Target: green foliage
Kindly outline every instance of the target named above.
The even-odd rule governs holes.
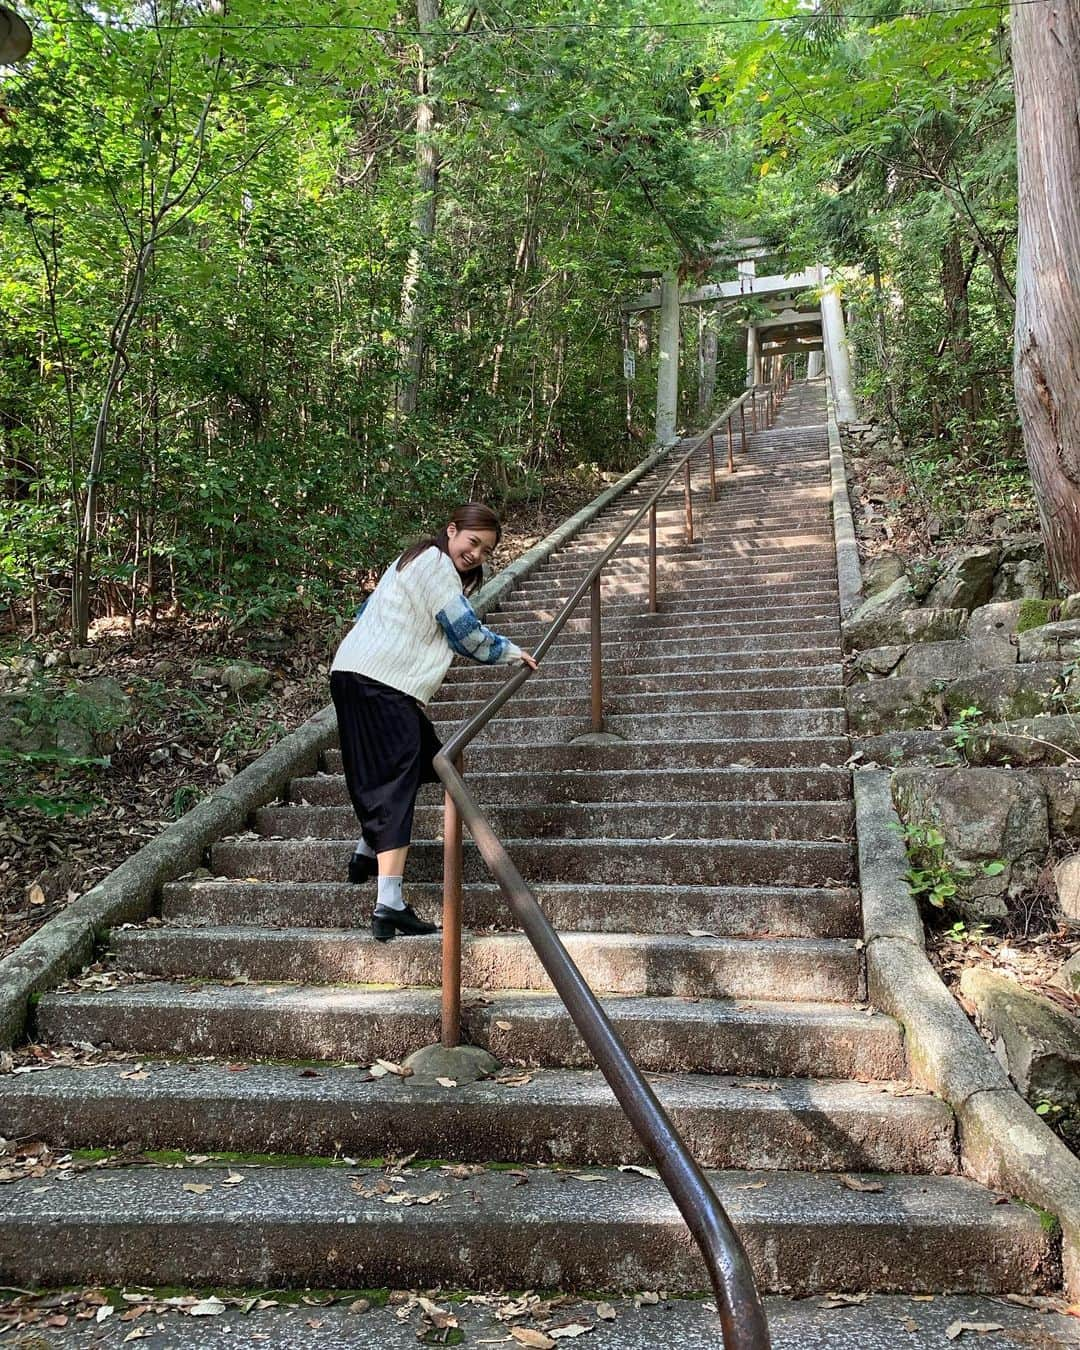
[[[984,714],[977,706],[969,706],[959,710],[950,728],[953,733],[953,744],[955,748],[963,752],[971,738],[977,725],[981,720]]]
[[[960,883],[971,878],[972,873],[965,869],[954,869],[945,856],[945,838],[939,829],[930,822],[923,821],[896,825],[903,840],[910,867],[905,876],[913,895],[937,909],[947,909],[959,892]],[[1005,863],[998,859],[982,864],[980,869],[983,874],[990,877],[1000,875],[1005,869]],[[949,935],[954,940],[973,935],[961,924],[955,924]]]

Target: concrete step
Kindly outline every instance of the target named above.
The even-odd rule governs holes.
[[[805,669],[809,674],[823,665],[838,665],[839,649],[834,645],[819,647],[793,639],[790,645],[764,650],[737,649],[728,651],[707,650],[689,655],[657,655],[650,643],[636,658],[629,654],[604,655],[603,668],[605,682],[658,676],[715,675],[724,683],[739,688],[744,671],[748,681],[771,669]],[[589,681],[590,661],[587,653],[568,659],[553,651],[545,657],[539,668],[526,682],[524,689],[534,689],[538,680]],[[487,682],[493,691],[508,679],[510,672],[507,666],[489,666],[464,661],[449,668],[440,696],[450,697],[452,687],[461,683]]]
[[[104,992],[45,993],[36,1007],[36,1035],[53,1044],[83,1041],[140,1054],[192,1055],[269,1060],[323,1060],[368,1063],[379,1057],[398,1062],[416,1048],[439,1040],[439,993],[434,990],[388,990],[282,985],[217,986],[179,983],[141,983]],[[605,1009],[629,1054],[643,1071],[737,1074],[769,1073],[784,1077],[899,1079],[907,1076],[901,1026],[883,1014],[827,1003],[614,996],[603,999]],[[563,1068],[594,1067],[559,997],[541,992],[516,992],[463,1000],[462,1026],[465,1042],[484,1046],[498,1059]]]
[[[844,886],[854,879],[852,846],[843,842],[714,840],[546,840],[503,838],[503,844],[527,882],[607,882],[622,884]],[[343,879],[353,845],[344,841],[243,839],[219,841],[212,846],[210,864],[213,874],[248,878],[306,881]],[[408,859],[409,877],[420,882],[442,878],[442,842],[414,841]],[[467,839],[463,850],[464,881],[471,882],[492,880],[475,846]]]
[[[814,606],[780,612],[758,610],[755,619],[747,618],[747,608],[733,607],[730,613],[720,613],[714,607],[702,606],[691,614],[640,614],[622,615],[618,610],[601,614],[601,631],[605,640],[642,640],[655,637],[667,641],[692,627],[697,636],[737,636],[746,634],[782,632],[798,633],[815,632],[839,632],[839,620],[835,604],[830,607]],[[552,626],[544,620],[525,621],[509,616],[498,625],[490,618],[488,625],[520,642],[519,634],[529,640],[537,640]],[[559,644],[587,643],[591,636],[588,606],[582,605],[559,634]]]
[[[55,1149],[102,1147],[317,1156],[377,1157],[392,1143],[395,1153],[456,1160],[478,1158],[507,1163],[565,1162],[610,1166],[647,1163],[648,1158],[606,1082],[596,1070],[538,1070],[515,1087],[488,1080],[448,1089],[390,1075],[374,1080],[364,1070],[327,1065],[303,1075],[297,1067],[252,1064],[241,1074],[219,1065],[144,1063],[145,1079],[132,1080],[130,1060],[84,1069],[56,1069],[8,1080],[0,1106],[0,1129],[6,1138],[43,1138]],[[651,1084],[696,1159],[707,1167],[948,1174],[956,1170],[954,1117],[946,1104],[905,1084],[663,1074]]]
[[[604,712],[613,715],[750,710],[777,711],[800,708],[839,708],[843,706],[842,688],[838,685],[789,685],[771,686],[767,684],[762,687],[699,691],[667,691],[663,693],[639,693],[617,692],[604,687]],[[531,680],[508,707],[506,715],[519,719],[556,716],[561,713],[589,714],[589,692],[571,684],[562,691],[538,686]],[[441,697],[432,702],[428,712],[437,717],[464,719],[479,711],[491,697],[491,690],[479,689],[475,696],[462,695],[462,686],[454,686],[453,697]]]
[[[0,1187],[0,1278],[20,1286],[212,1283],[214,1287],[479,1287],[697,1290],[708,1284],[700,1257],[677,1210],[660,1183],[631,1173],[599,1172],[602,1182],[581,1181],[570,1171],[529,1170],[526,1180],[497,1170],[457,1179],[444,1170],[411,1170],[390,1185],[399,1195],[436,1196],[435,1202],[387,1205],[375,1185],[380,1175],[339,1168],[243,1167],[241,1184],[223,1186],[227,1169],[143,1167],[71,1175],[49,1187]],[[871,1173],[877,1193],[853,1191],[836,1173],[714,1172],[709,1179],[739,1230],[763,1290],[807,1294],[832,1290],[839,1281],[858,1290],[1040,1291],[1055,1287],[1059,1277],[1054,1239],[1027,1207],[997,1203],[994,1194],[961,1177],[917,1178]],[[184,1190],[187,1185],[212,1187],[203,1194]]]
[[[670,694],[695,693],[714,694],[719,701],[728,691],[767,689],[800,689],[806,687],[841,686],[843,669],[840,663],[827,663],[818,665],[774,665],[762,667],[744,666],[723,670],[686,668],[669,670],[658,674],[611,674],[604,663],[604,695]],[[582,691],[581,672],[571,679],[551,672],[555,670],[546,661],[514,696],[514,707],[524,706],[533,698],[557,697],[561,694],[579,695]],[[505,671],[497,674],[478,666],[474,678],[453,679],[441,689],[431,706],[460,699],[488,699],[506,677]],[[569,663],[576,672],[579,663]]]
[[[846,729],[846,713],[842,708],[774,710],[746,710],[647,714],[605,714],[604,730],[630,741],[651,741],[668,739],[676,743],[683,737],[714,742],[753,736],[785,738],[842,736]],[[568,742],[592,730],[588,714],[541,718],[513,718],[509,710],[487,724],[473,743],[473,754],[482,754],[490,744],[539,745]],[[432,720],[443,741],[452,735],[462,719],[445,714],[439,704],[430,709]]]
[[[832,611],[837,603],[836,589],[813,581],[806,583],[789,583],[785,586],[761,587],[754,592],[740,586],[718,587],[708,594],[696,592],[683,598],[658,596],[656,615],[649,616],[641,597],[622,596],[605,599],[604,613],[644,619],[655,616],[696,614],[709,607],[719,613],[750,608],[771,615],[813,608]],[[506,618],[511,616],[551,623],[557,616],[560,606],[526,601],[516,602],[512,596],[487,615],[488,625],[497,627]]]
[[[853,807],[850,801],[769,801],[596,803],[535,803],[488,805],[487,817],[499,838],[643,840],[684,839],[820,840],[852,837]],[[259,808],[253,815],[253,826],[263,836],[289,839],[356,840],[358,824],[351,806],[288,806]],[[417,806],[412,837],[417,840],[441,838],[443,813],[441,805]]]
[[[672,801],[688,802],[814,800],[845,801],[851,794],[851,774],[843,769],[718,769],[706,772],[692,770],[648,771],[502,774],[479,771],[467,774],[471,793],[482,803],[513,804]],[[348,805],[344,775],[323,775],[292,779],[287,794],[294,803],[316,805]],[[421,805],[440,805],[444,795],[440,784],[423,785],[418,799]]]
[[[586,981],[596,992],[685,997],[766,998],[815,1001],[854,1000],[859,996],[860,956],[854,942],[834,939],[754,939],[624,934],[564,933],[561,940]],[[366,926],[338,930],[299,928],[264,930],[241,927],[178,927],[124,928],[111,933],[110,947],[116,968],[165,977],[246,978],[253,981],[439,987],[441,983],[441,935],[379,943],[372,938],[364,920],[374,894],[369,887],[353,922]],[[462,985],[485,990],[551,990],[550,982],[524,934],[467,934],[462,943]]]
[[[598,745],[578,744],[517,745],[493,743],[472,750],[467,757],[466,772],[478,769],[495,772],[590,770],[610,772],[626,769],[697,769],[812,766],[833,767],[843,763],[851,753],[847,736],[791,736],[779,741],[776,737],[750,735],[719,740],[610,742]],[[332,772],[341,772],[340,751],[331,748],[324,754],[324,767]]]
[[[550,921],[561,931],[665,933],[694,929],[729,936],[768,934],[781,937],[855,937],[862,929],[856,891],[840,888],[752,887],[576,884],[540,884],[532,888]],[[275,926],[349,927],[370,906],[373,887],[358,888],[342,880],[309,882],[194,879],[166,884],[162,894],[162,915],[168,920],[182,923]],[[467,884],[463,896],[464,923],[469,927],[511,928],[514,922],[500,889],[491,882]],[[437,918],[441,912],[442,883],[406,880],[404,894],[419,913]]]

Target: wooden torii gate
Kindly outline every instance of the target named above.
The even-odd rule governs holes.
[[[720,306],[725,302],[753,296],[772,310],[773,317],[747,324],[747,385],[763,383],[763,366],[772,357],[808,353],[808,379],[820,374],[821,353],[832,384],[838,422],[854,422],[856,415],[851,388],[850,362],[838,283],[831,280],[827,269],[817,265],[796,273],[756,276],[756,258],[771,252],[765,247],[748,247],[717,261],[736,261],[738,279],[681,290],[675,270],[660,273],[659,286],[622,304],[624,314],[659,309],[658,362],[655,438],[658,445],[671,445],[677,440],[676,429],[680,349],[679,328],[680,306]],[[810,305],[799,301],[799,295],[813,290],[819,298]]]

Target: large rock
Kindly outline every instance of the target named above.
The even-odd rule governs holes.
[[[852,621],[863,622],[885,614],[892,614],[916,607],[915,599],[910,586],[905,576],[901,576],[863,601],[850,617]]]
[[[1068,764],[1080,759],[1080,721],[1069,714],[1055,714],[1023,719],[975,729],[966,747],[967,757],[971,763],[983,765],[1006,764],[1023,766]]]
[[[131,701],[118,681],[109,676],[51,685],[32,691],[0,695],[0,746],[16,753],[55,752],[77,756],[90,756],[109,751],[115,744],[115,731],[130,717]]]
[[[1073,661],[1080,657],[1080,618],[1044,624],[1020,633],[1018,638],[1019,660],[1025,662],[1054,660]]]
[[[1034,773],[1042,785],[1047,797],[1051,831],[1054,836],[1069,838],[1080,837],[1080,766],[1072,764],[1065,767],[1050,767],[1035,769]]]
[[[896,667],[895,676],[912,676],[935,677],[939,680],[950,680],[981,669],[980,652],[965,640],[954,640],[912,644]]]
[[[845,647],[850,651],[873,647],[952,639],[962,636],[966,629],[967,611],[960,609],[912,609],[893,612],[885,612],[858,619],[858,611],[842,624],[842,629]]]
[[[991,664],[989,656],[993,655],[993,665],[1011,664],[1017,660],[1016,636],[1023,606],[1021,601],[989,603],[972,611],[967,627],[968,639],[978,645],[986,658],[986,664]]]
[[[1007,900],[1034,884],[1049,844],[1047,803],[1041,786],[1031,774],[997,769],[900,769],[893,776],[893,791],[901,817],[908,824],[932,823],[944,837],[943,858],[958,884],[957,906],[979,918],[1003,918],[1008,912]],[[987,875],[983,865],[1001,862],[1005,867],[995,875]]]
[[[272,676],[271,672],[263,667],[247,662],[240,661],[221,665],[197,665],[190,671],[193,679],[239,694],[254,694],[262,691],[269,683]]]
[[[853,734],[871,735],[890,730],[917,729],[929,727],[942,718],[943,702],[939,680],[925,677],[892,677],[849,686],[844,692],[850,730]]]
[[[869,559],[863,566],[862,571],[864,596],[871,597],[877,595],[906,576],[905,564],[899,555],[891,551],[884,551]]]
[[[853,663],[853,669],[856,675],[866,678],[888,675],[893,671],[909,648],[904,645],[894,645],[867,649],[856,656]]]
[[[1037,561],[1022,560],[1017,562],[1005,562],[1000,565],[994,579],[992,598],[996,600],[1008,601],[1028,598],[1041,599],[1050,593],[1050,581],[1045,567]]]
[[[981,1026],[993,1039],[994,1050],[1020,1092],[1035,1106],[1045,1101],[1063,1107],[1075,1107],[1080,1101],[1080,1021],[1041,995],[990,969],[970,966],[961,976],[961,992],[974,1006]]]
[[[1071,956],[1061,967],[1050,982],[1076,997],[1080,999],[1080,950]]]
[[[1060,688],[1063,666],[1057,662],[1014,665],[983,671],[958,678],[947,689],[945,695],[946,709],[955,716],[962,708],[977,707],[987,720],[1006,721],[1052,712],[1058,705],[1056,698]]]
[[[1018,536],[1003,540],[1001,546],[1001,563],[1024,560],[1043,562],[1045,555],[1041,536],[1035,533],[1026,535]]]
[[[1058,900],[1058,908],[1061,915],[1071,922],[1080,922],[1080,853],[1074,853],[1060,860],[1054,868],[1054,879]]]
[[[964,550],[950,561],[928,594],[927,603],[928,607],[973,609],[989,600],[1001,553],[1000,546],[994,544]]]

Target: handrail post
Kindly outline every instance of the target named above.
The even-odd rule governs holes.
[[[463,868],[462,823],[460,810],[448,790],[445,794],[443,838],[443,897],[441,1039],[443,1047],[452,1048],[460,1045],[461,938],[462,924],[462,888]],[[460,776],[463,772],[463,756],[459,754],[453,762]]]
[[[650,613],[657,613],[657,515],[655,501],[649,508],[649,558],[648,581],[648,608]]]
[[[685,542],[691,545],[694,541],[692,502],[691,475],[690,462],[688,458],[684,467],[685,534]]]
[[[590,607],[591,688],[591,716],[592,732],[597,733],[603,731],[602,653],[601,640],[601,578],[599,572],[591,584]]]
[[[745,455],[747,448],[746,422],[745,411],[745,403],[740,403],[739,411],[740,415],[741,451]]]
[[[735,471],[734,457],[732,417],[729,415],[726,426],[726,431],[728,462],[728,473],[732,475]]]
[[[758,426],[756,400],[756,387],[751,389],[751,429],[754,434],[758,431]]]
[[[715,433],[711,433],[709,445],[710,453],[710,502],[716,502],[716,466],[715,443]]]

